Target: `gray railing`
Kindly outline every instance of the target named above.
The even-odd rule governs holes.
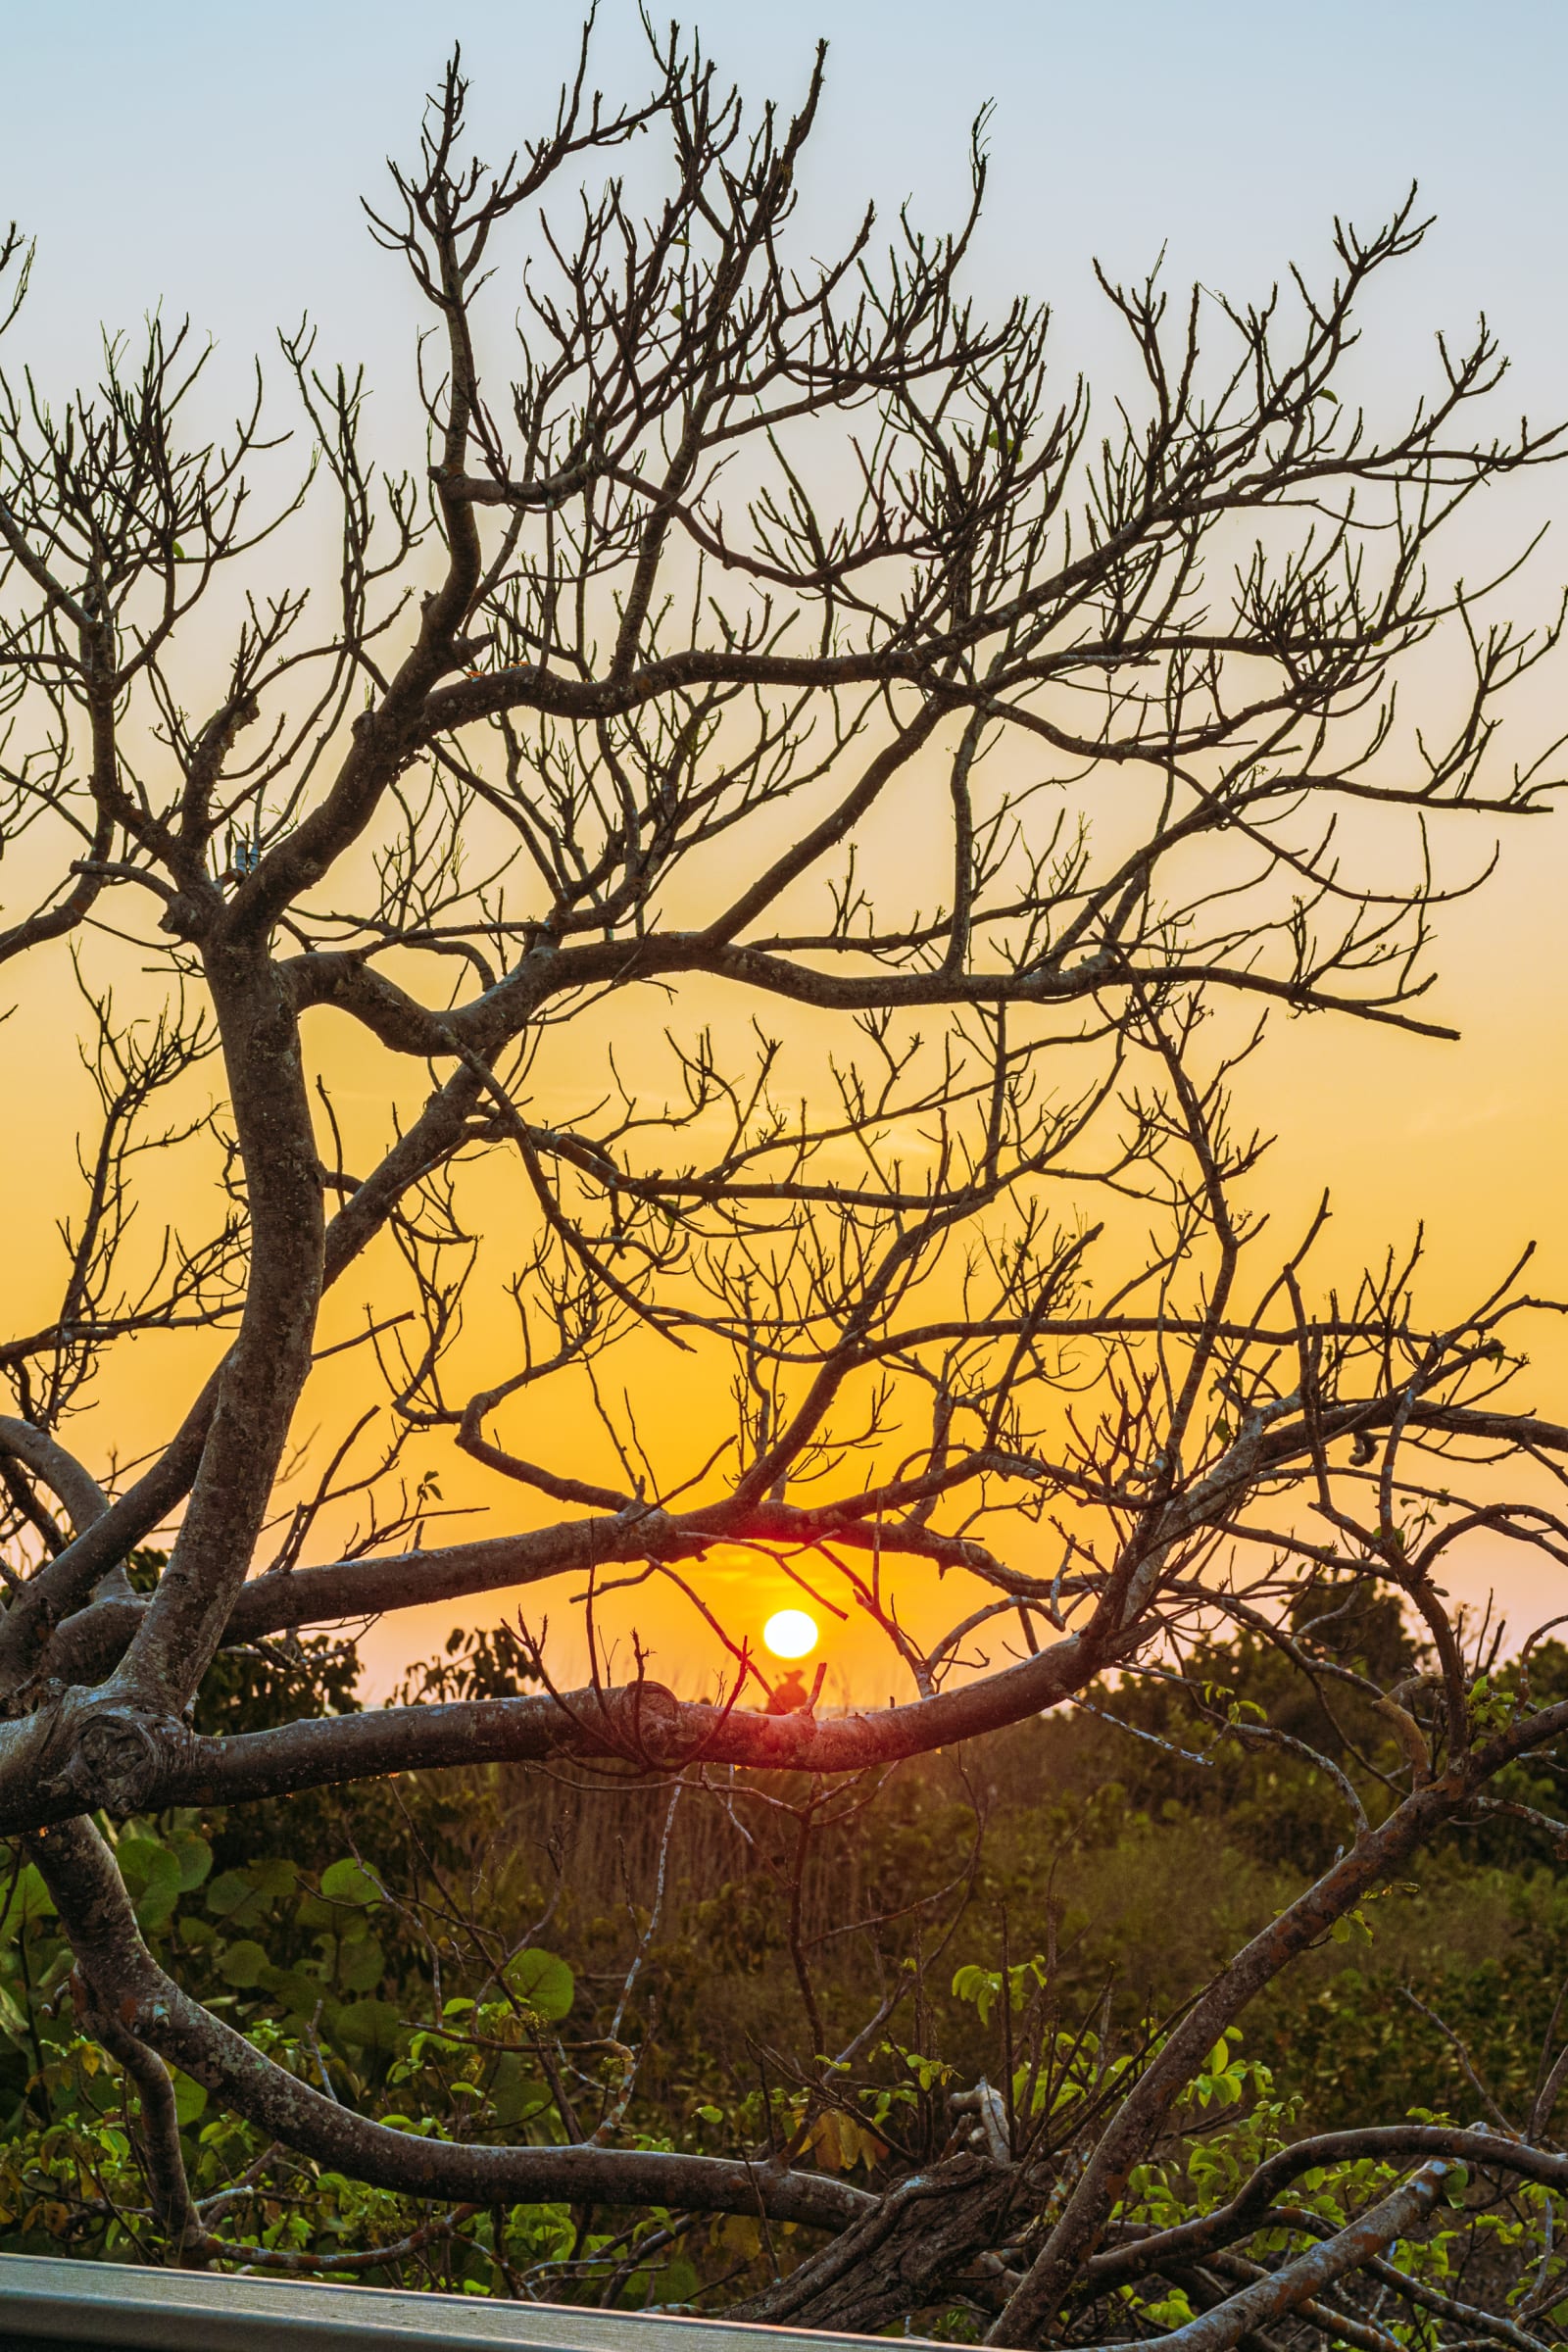
[[[10,2352],[46,2347],[137,2347],[142,2352],[474,2352],[489,2345],[513,2352],[785,2352],[789,2344],[865,2349],[873,2339],[733,2324],[445,2295],[153,2269],[42,2257],[0,2255],[0,2345]]]

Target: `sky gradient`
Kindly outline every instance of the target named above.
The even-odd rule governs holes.
[[[755,98],[800,92],[817,33],[830,37],[830,82],[806,213],[842,226],[868,197],[941,226],[962,201],[968,122],[988,100],[993,181],[974,283],[997,302],[1018,287],[1055,304],[1063,369],[1102,367],[1109,345],[1089,261],[1137,275],[1165,248],[1174,287],[1196,275],[1233,295],[1259,296],[1293,259],[1321,269],[1333,216],[1381,219],[1416,178],[1439,227],[1384,311],[1366,367],[1403,381],[1427,370],[1434,327],[1463,334],[1484,307],[1515,364],[1506,407],[1538,418],[1568,410],[1568,339],[1560,259],[1568,172],[1559,115],[1568,67],[1568,9],[1332,0],[1308,13],[1208,0],[1078,8],[973,0],[960,10],[921,0],[826,0],[816,12],[717,0],[695,14],[710,50]],[[366,364],[388,441],[410,424],[412,305],[397,265],[368,244],[357,198],[378,192],[383,155],[412,149],[420,100],[454,36],[464,41],[479,148],[497,160],[545,122],[572,43],[571,14],[553,6],[359,4],[115,7],[91,0],[72,11],[15,11],[6,34],[11,104],[0,172],[0,216],[16,215],[41,246],[21,350],[60,389],[93,361],[99,321],[130,327],[157,306],[217,336],[226,384],[305,311],[318,320],[325,354]],[[1561,976],[1568,813],[1516,830],[1495,883],[1443,925],[1436,1008],[1466,1030],[1457,1048],[1318,1023],[1283,1026],[1253,1083],[1249,1106],[1281,1136],[1272,1170],[1284,1224],[1330,1184],[1339,1205],[1330,1257],[1344,1266],[1426,1217],[1443,1292],[1455,1302],[1532,1238],[1543,1243],[1541,1289],[1568,1294],[1568,1250],[1560,1238],[1568,998]],[[1516,610],[1545,612],[1568,571],[1568,476],[1549,471],[1503,495],[1468,552],[1480,564],[1549,520],[1556,528],[1510,597]],[[643,77],[642,39],[631,7],[610,0],[602,12],[594,76],[618,93]],[[16,1033],[2,1047],[14,1083],[49,1086],[51,1041]],[[1568,1349],[1547,1348],[1535,1403],[1568,1419]],[[1554,733],[1568,674],[1560,662],[1532,688],[1531,723]],[[42,1213],[37,1186],[18,1167],[0,1182],[8,1215]],[[432,1645],[405,1623],[385,1639],[400,1651]]]

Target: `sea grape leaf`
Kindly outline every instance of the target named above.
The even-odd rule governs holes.
[[[530,1948],[514,1956],[504,1971],[505,1982],[515,1997],[547,2022],[556,2023],[565,2018],[572,2005],[575,1987],[573,1975],[566,1962],[540,1948]]]
[[[320,1885],[322,1895],[332,1902],[348,1905],[365,1906],[381,1901],[382,1893],[378,1883],[359,1861],[346,1856],[331,1864],[322,1875]]]

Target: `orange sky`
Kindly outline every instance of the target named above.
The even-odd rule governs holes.
[[[1251,1194],[1269,1207],[1282,1255],[1323,1188],[1332,1190],[1336,1215],[1315,1258],[1320,1288],[1352,1280],[1364,1256],[1427,1224],[1430,1296],[1435,1312],[1462,1308],[1534,1238],[1542,1245],[1534,1289],[1568,1295],[1559,1206],[1568,994],[1557,984],[1557,908],[1568,845],[1560,823],[1517,828],[1487,896],[1449,912],[1442,931],[1445,981],[1433,1010],[1463,1021],[1464,1041],[1448,1046],[1323,1018],[1277,1021],[1265,1052],[1242,1075],[1240,1105],[1280,1139]],[[9,1237],[7,1293],[15,1328],[48,1311],[50,1229],[62,1202],[61,1168],[84,1091],[71,1076],[72,996],[54,984],[0,1031],[0,1086],[31,1113],[0,1168],[0,1220]],[[73,1425],[77,1445],[102,1468],[107,1448],[133,1455],[165,1434],[213,1354],[211,1341],[149,1338],[105,1377],[95,1411]],[[694,1469],[723,1416],[728,1366],[692,1361],[646,1338],[631,1346],[606,1385],[630,1384],[644,1438],[662,1469]],[[582,1664],[582,1609],[565,1586],[404,1613],[371,1629],[363,1645],[371,1688],[385,1689],[408,1660],[437,1649],[451,1624],[522,1616],[536,1628],[548,1614],[557,1672],[572,1680]],[[518,1448],[584,1476],[613,1471],[581,1382],[572,1375],[536,1393],[500,1425]],[[648,1587],[605,1606],[603,1624],[622,1644],[634,1623],[652,1651],[651,1671],[689,1689],[710,1683],[717,1653],[683,1602]],[[315,1013],[307,1026],[351,1141],[384,1132],[387,1060],[334,1014]],[[453,1534],[501,1532],[555,1517],[555,1508],[430,1441],[413,1449],[412,1474],[439,1462],[443,1503],[484,1513],[448,1522]],[[768,1614],[802,1596],[779,1568],[735,1551],[710,1561],[701,1586],[733,1634],[757,1642]],[[821,1610],[829,1692],[884,1697],[895,1686],[882,1637],[859,1620],[841,1625]],[[321,1369],[301,1416],[300,1433],[330,1436],[379,1391],[366,1355],[350,1352]],[[494,1290],[477,1294],[460,1359],[484,1386],[513,1368],[511,1307]],[[1544,1574],[1501,1548],[1495,1562],[1470,1555],[1477,1595],[1490,1580],[1516,1625],[1552,1613]],[[499,1153],[477,1180],[477,1224],[499,1248],[520,1222],[521,1178]],[[172,1158],[152,1165],[146,1223],[212,1211],[199,1171]],[[372,1253],[332,1298],[323,1336],[339,1339],[386,1302],[384,1261]],[[1544,1319],[1527,1398],[1547,1413],[1568,1415],[1568,1350],[1553,1320]],[[927,1639],[972,1604],[908,1569],[895,1580],[906,1621]],[[667,1004],[618,999],[614,1014],[617,1043],[633,1060],[657,1055]],[[1019,1527],[1005,1548],[1020,1566],[1046,1566],[1050,1533]],[[341,1509],[325,1522],[312,1556],[330,1556],[348,1522]],[[737,1006],[696,1001],[682,1009],[736,1018]],[[50,954],[53,982],[67,974],[64,950]]]

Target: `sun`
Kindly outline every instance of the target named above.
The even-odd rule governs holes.
[[[819,1637],[816,1622],[801,1609],[788,1608],[776,1612],[763,1627],[763,1641],[768,1650],[777,1657],[791,1659],[806,1657],[815,1646]]]

